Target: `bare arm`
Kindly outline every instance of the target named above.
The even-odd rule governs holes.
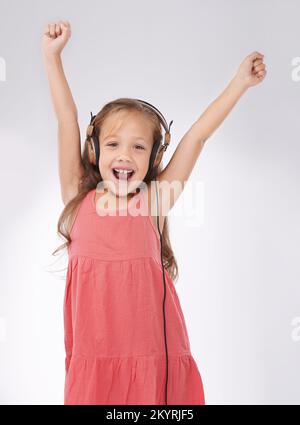
[[[265,66],[262,62],[262,56],[258,52],[254,52],[243,61],[237,73],[224,90],[208,107],[195,123],[191,127],[183,137],[178,145],[167,166],[159,175],[157,181],[167,183],[160,186],[165,193],[161,193],[161,202],[164,202],[163,206],[165,214],[173,206],[184,188],[186,182],[190,175],[199,156],[205,142],[221,124],[228,115],[240,98],[246,91],[249,87],[261,82],[265,75]],[[174,192],[170,191],[170,185],[175,182],[179,183],[173,186]]]
[[[59,173],[62,199],[65,205],[78,193],[78,184],[83,174],[83,168],[81,156],[80,131],[78,124],[78,120],[77,109],[63,69],[61,57],[61,51],[68,40],[70,36],[70,28],[67,22],[65,24],[61,21],[57,24],[50,24],[46,27],[43,39],[43,58],[47,74],[51,96],[58,124],[58,155]]]

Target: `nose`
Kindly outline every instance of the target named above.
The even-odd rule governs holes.
[[[123,146],[119,153],[118,152],[117,159],[120,160],[124,161],[129,160],[127,161],[131,162],[130,150],[130,146]]]

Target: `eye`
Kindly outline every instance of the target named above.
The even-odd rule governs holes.
[[[106,144],[108,145],[106,146],[110,146],[112,147],[117,145],[117,142],[110,142]],[[145,150],[144,146],[140,145],[135,145],[135,147],[139,150]]]

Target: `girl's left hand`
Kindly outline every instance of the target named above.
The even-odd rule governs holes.
[[[265,64],[263,63],[263,59],[264,55],[256,51],[246,57],[240,65],[235,78],[243,87],[248,88],[256,85],[262,82],[266,74]]]

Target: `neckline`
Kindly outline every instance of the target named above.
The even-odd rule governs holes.
[[[131,201],[136,198],[136,197],[141,195],[144,191],[145,190],[142,190],[136,194],[127,202],[127,206],[122,208],[114,209],[110,209],[97,207],[95,200],[95,196],[97,188],[95,188],[91,190],[91,203],[94,211],[103,211],[107,213],[111,213],[115,214],[122,211],[128,211],[131,205]]]

